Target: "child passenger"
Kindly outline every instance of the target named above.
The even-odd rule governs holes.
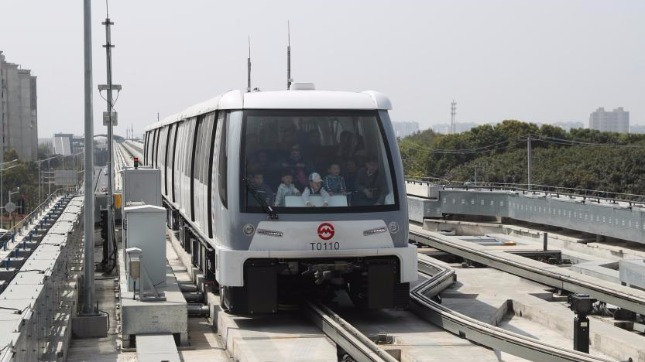
[[[295,186],[292,182],[293,182],[293,178],[290,169],[285,169],[282,173],[281,179],[281,183],[278,188],[275,201],[275,206],[285,206],[285,200],[286,196],[299,196],[301,193]]]
[[[340,167],[338,163],[331,163],[328,169],[328,174],[324,180],[324,187],[330,195],[345,195],[347,190],[345,182],[344,177],[340,175]]]
[[[305,206],[313,206],[310,199],[310,195],[318,195],[322,197],[323,203],[325,207],[329,205],[329,200],[330,196],[328,192],[322,187],[323,180],[318,173],[315,172],[309,175],[309,186],[304,189],[302,196]]]

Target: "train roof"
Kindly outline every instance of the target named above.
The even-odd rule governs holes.
[[[380,92],[372,91],[356,92],[312,90],[289,90],[246,93],[240,90],[233,90],[203,102],[193,105],[178,113],[174,114],[146,127],[146,131],[217,110],[250,109],[330,109],[353,110],[388,110],[392,109],[389,99]]]

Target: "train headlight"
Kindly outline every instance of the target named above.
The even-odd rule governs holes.
[[[390,232],[394,234],[398,232],[400,228],[398,223],[394,221],[393,221],[389,223],[389,228]]]
[[[242,229],[243,233],[247,236],[251,236],[253,235],[255,231],[255,227],[251,224],[245,224]]]
[[[283,236],[283,232],[281,231],[270,230],[264,229],[258,229],[257,233],[260,234],[269,236],[274,237],[281,237]]]
[[[363,231],[363,235],[366,236],[368,236],[376,234],[383,233],[387,232],[387,228],[383,227],[380,227],[376,228],[370,229]]]

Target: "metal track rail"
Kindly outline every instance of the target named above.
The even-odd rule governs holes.
[[[311,321],[317,325],[330,339],[357,361],[378,361],[397,362],[395,358],[377,346],[374,342],[357,330],[335,313],[328,308],[320,304],[308,300],[304,305],[303,311]]]
[[[455,312],[433,301],[434,296],[457,279],[453,269],[444,268],[441,264],[433,263],[428,257],[427,260],[419,260],[419,272],[426,274],[431,273],[428,279],[411,290],[411,310],[424,319],[452,333],[479,344],[517,356],[534,361],[608,361],[584,353],[544,344],[534,339],[526,337],[474,319]]]
[[[640,314],[645,314],[645,292],[635,289],[619,285],[602,284],[594,282],[595,278],[570,272],[556,267],[552,267],[536,261],[507,253],[497,254],[478,249],[476,245],[469,245],[444,238],[440,235],[433,234],[415,225],[410,225],[410,239],[421,244],[427,245],[435,248],[496,269],[556,288],[570,292],[587,294],[596,299]]]
[[[134,157],[138,157],[141,159],[143,154],[142,149],[139,149],[139,147],[127,141],[125,141],[119,144],[125,149],[127,153]]]

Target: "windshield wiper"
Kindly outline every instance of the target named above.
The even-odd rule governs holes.
[[[246,188],[253,196],[258,203],[269,217],[270,220],[275,220],[280,219],[278,215],[275,211],[262,195],[261,196],[257,189],[252,186],[250,180],[247,178],[243,178],[243,182],[245,183]]]

